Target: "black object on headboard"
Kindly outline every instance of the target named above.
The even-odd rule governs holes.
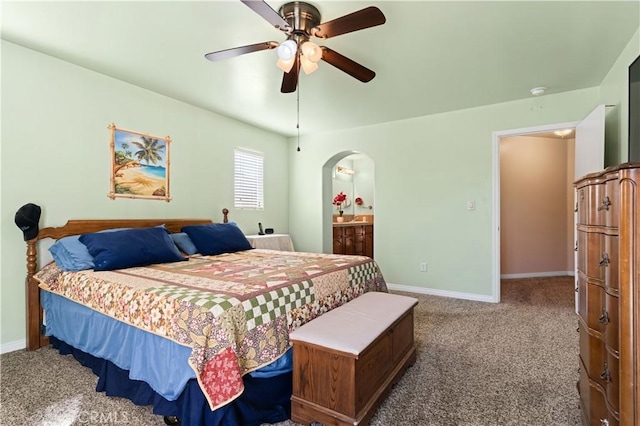
[[[22,230],[25,242],[26,241],[36,238],[39,232],[39,221],[41,214],[41,207],[32,203],[28,203],[18,209],[15,215],[15,224]]]

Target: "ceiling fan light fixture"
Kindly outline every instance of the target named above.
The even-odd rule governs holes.
[[[308,59],[304,56],[300,56],[300,60],[302,68],[307,75],[308,75],[312,73],[319,68],[317,62],[313,62]]]
[[[278,58],[284,61],[289,61],[294,59],[297,52],[297,43],[293,40],[289,39],[279,45],[277,49]]]
[[[310,61],[316,63],[322,58],[322,49],[316,44],[312,42],[308,41],[302,44],[301,47],[302,54]]]
[[[287,73],[290,72],[295,62],[295,58],[293,58],[287,61],[285,61],[279,58],[277,62],[277,67],[281,69],[283,71]]]
[[[283,42],[268,41],[206,53],[205,58],[210,61],[218,61],[254,52],[275,49],[279,59],[277,66],[284,71],[280,92],[285,93],[296,92],[300,68],[308,75],[316,70],[321,59],[354,78],[365,83],[371,81],[375,76],[375,72],[339,53],[325,46],[320,46],[309,41],[311,37],[317,37],[323,40],[384,24],[387,20],[380,9],[374,6],[366,7],[323,23],[319,9],[303,0],[288,1],[276,11],[269,6],[265,0],[240,0],[271,25],[285,34],[286,38]]]

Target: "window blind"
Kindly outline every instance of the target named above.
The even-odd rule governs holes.
[[[234,148],[234,207],[245,209],[257,209],[262,210],[264,206],[263,177],[264,161],[264,157],[262,153],[238,148]]]

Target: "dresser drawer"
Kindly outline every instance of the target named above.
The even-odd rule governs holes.
[[[589,335],[581,326],[580,331],[580,356],[584,372],[593,383],[597,384],[609,405],[609,408],[617,413],[619,405],[619,360],[617,356],[606,349],[604,343],[596,337]]]
[[[576,262],[577,269],[586,275],[587,275],[587,265],[588,243],[588,237],[589,233],[582,231],[577,231],[577,235],[576,248],[577,249]]]
[[[586,254],[586,264],[584,273],[590,278],[604,283],[605,277],[605,269],[604,265],[606,264],[608,257],[605,252],[605,235],[601,233],[590,232],[586,234],[585,240]]]
[[[601,254],[600,267],[603,269],[605,286],[617,294],[619,287],[618,265],[619,259],[618,255],[619,239],[617,235],[606,235],[604,238],[604,247]]]
[[[603,334],[606,327],[606,318],[603,318],[603,314],[606,310],[605,292],[603,288],[598,285],[586,283],[583,278],[579,276],[578,283],[579,298],[578,309],[578,313],[589,328]]]
[[[591,426],[601,426],[605,425],[612,426],[619,426],[619,422],[616,416],[617,414],[610,411],[607,405],[604,389],[589,379],[586,373],[583,364],[580,370],[579,388],[580,396],[580,401],[582,408],[582,413],[586,416],[585,423]]]
[[[578,246],[579,252],[577,257],[578,269],[584,273],[593,281],[601,282],[611,289],[617,292],[619,287],[618,268],[618,235],[610,235],[594,232],[578,232]],[[580,253],[584,249],[584,253]]]
[[[600,225],[605,225],[606,219],[602,206],[602,203],[604,199],[606,186],[603,182],[602,184],[593,184],[586,187],[587,213],[587,220],[586,224],[595,226]]]
[[[578,207],[579,219],[584,221],[578,223],[595,226],[605,226],[611,228],[617,228],[619,224],[617,203],[618,197],[619,185],[617,180],[608,180],[608,181],[596,184],[590,185],[580,189],[578,193]],[[586,206],[586,214],[580,215],[581,206]]]
[[[586,280],[580,272],[578,275],[578,281],[577,285],[578,293],[578,314],[581,318],[586,325],[588,316],[587,295],[587,284]]]
[[[588,186],[586,187],[578,188],[576,191],[576,218],[577,224],[582,225],[588,224]]]
[[[619,224],[619,182],[617,179],[607,180],[605,187],[605,191],[599,207],[604,217],[604,225],[610,228],[618,228]]]
[[[619,412],[619,360],[617,356],[608,351],[607,352],[607,359],[606,364],[603,368],[601,375],[606,376],[605,379],[606,398],[612,411]]]
[[[607,354],[604,343],[602,340],[589,334],[585,328],[581,325],[580,330],[580,357],[586,369],[587,374],[591,380],[599,385],[603,390],[606,388],[607,382],[604,377],[600,377],[607,362]]]
[[[619,298],[610,294],[606,294],[605,299],[605,310],[604,315],[606,316],[605,339],[606,344],[611,351],[619,352],[619,302]]]
[[[598,219],[597,200],[601,197],[604,192],[604,185],[596,184],[592,184],[581,187],[577,191],[577,223],[583,225],[593,225]]]

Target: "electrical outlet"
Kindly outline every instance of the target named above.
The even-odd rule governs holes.
[[[427,263],[425,262],[421,262],[420,265],[420,271],[423,272],[427,272]]]
[[[467,201],[467,205],[466,203],[467,209],[468,211],[472,211],[475,210],[475,201]]]

